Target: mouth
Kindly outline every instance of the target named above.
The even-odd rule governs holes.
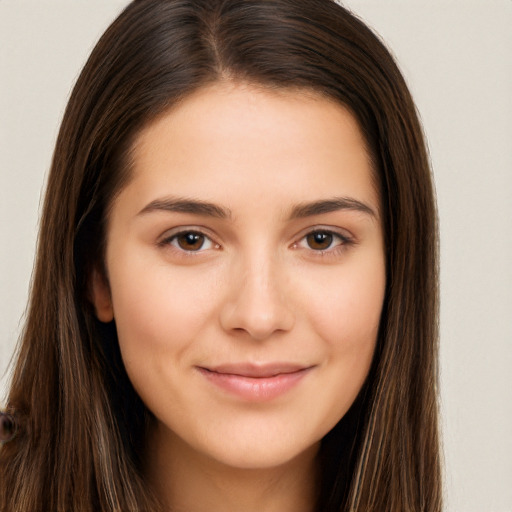
[[[221,391],[237,397],[245,401],[256,402],[270,401],[292,390],[314,367],[287,363],[276,363],[261,365],[243,364],[228,364],[211,367],[197,367],[198,370],[208,382],[212,384]]]

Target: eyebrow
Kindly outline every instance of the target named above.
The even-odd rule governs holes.
[[[348,197],[336,197],[326,200],[320,200],[308,203],[301,203],[293,208],[290,215],[290,219],[295,219],[302,218],[343,210],[351,210],[360,212],[376,218],[377,216],[376,212],[368,205],[356,199]]]
[[[157,199],[152,201],[141,210],[138,215],[141,215],[157,211],[163,211],[185,213],[223,219],[232,218],[231,210],[206,201],[184,198],[165,197]],[[377,216],[374,210],[368,205],[356,199],[347,197],[336,197],[325,200],[318,200],[313,202],[301,203],[293,207],[289,216],[290,220],[303,218],[343,210],[349,210],[361,212],[376,218]]]
[[[166,197],[154,200],[147,205],[140,211],[138,215],[144,214],[157,211],[163,211],[185,213],[211,217],[223,219],[231,217],[231,211],[209,202],[194,199]]]

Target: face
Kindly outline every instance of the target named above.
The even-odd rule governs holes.
[[[107,229],[106,282],[97,275],[93,278],[93,295],[98,317],[105,322],[115,318],[124,365],[136,391],[156,418],[158,435],[177,451],[181,445],[196,454],[239,468],[264,468],[282,464],[318,445],[319,440],[341,419],[355,399],[367,375],[374,351],[385,288],[385,266],[378,196],[365,143],[354,117],[342,106],[309,93],[293,91],[271,91],[246,85],[218,84],[198,91],[141,132],[135,145],[133,177],[114,202]]]

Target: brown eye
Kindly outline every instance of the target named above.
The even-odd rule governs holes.
[[[159,245],[163,247],[167,247],[171,246],[175,252],[180,252],[183,254],[201,253],[211,249],[218,249],[221,247],[213,241],[209,236],[200,231],[199,231],[185,229],[170,235],[159,242]]]
[[[306,236],[306,240],[308,247],[314,250],[325,250],[329,249],[333,242],[334,236],[333,234],[328,232],[317,231],[311,233]]]
[[[203,247],[205,243],[206,237],[200,233],[192,232],[187,232],[178,234],[175,238],[177,245],[182,249],[186,251],[198,251]]]

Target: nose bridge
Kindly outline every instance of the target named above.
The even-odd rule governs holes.
[[[294,317],[285,285],[285,279],[284,270],[279,257],[275,248],[260,247],[250,252],[239,261],[239,271],[230,277],[232,290],[223,313],[223,325],[225,329],[231,330],[244,331],[255,339],[265,339],[277,331],[287,331],[293,326]]]
[[[252,292],[263,295],[274,292],[273,287],[278,288],[278,282],[272,278],[280,274],[277,268],[279,265],[274,251],[261,249],[247,256],[242,263],[243,269],[244,281],[249,289],[253,288]]]

